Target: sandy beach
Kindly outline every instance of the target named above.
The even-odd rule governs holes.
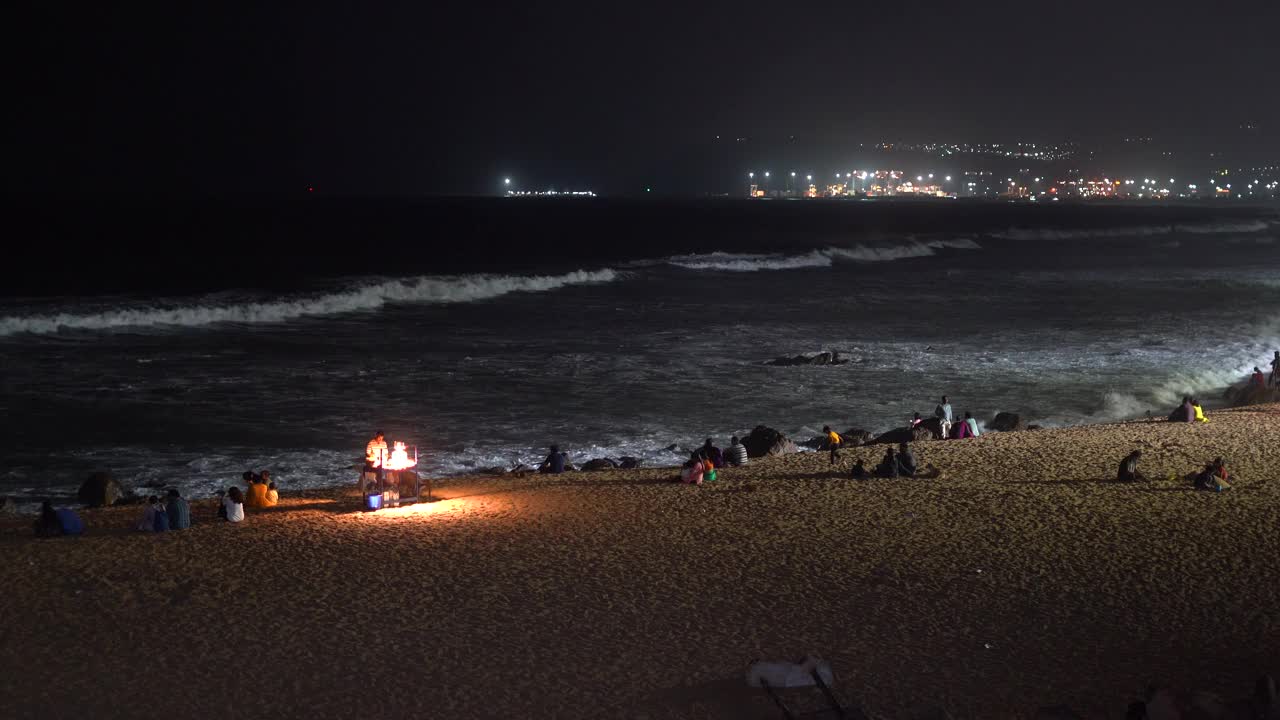
[[[0,694],[8,717],[515,717],[780,718],[766,697],[744,686],[743,670],[755,658],[792,659],[814,652],[833,663],[838,693],[878,718],[913,718],[940,707],[956,718],[1035,717],[1039,708],[1066,704],[1082,717],[1114,718],[1152,682],[1184,695],[1204,689],[1228,700],[1249,694],[1256,675],[1280,667],[1280,405],[1214,411],[1208,425],[1148,421],[1013,433],[915,444],[917,457],[944,470],[940,480],[854,480],[830,470],[826,454],[806,453],[755,461],[699,488],[671,482],[674,468],[510,478],[450,478],[436,485],[437,502],[362,514],[353,491],[295,495],[233,527],[215,520],[212,501],[195,503],[193,529],[160,535],[130,532],[138,507],[85,511],[85,537],[35,540],[27,518],[3,522],[0,613],[5,652]],[[1179,478],[1219,454],[1236,479],[1225,493],[1197,492]],[[1119,459],[1136,447],[1149,483],[1113,482]],[[872,467],[885,446],[845,450],[843,469],[859,457]]]

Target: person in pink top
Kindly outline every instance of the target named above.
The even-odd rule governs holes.
[[[700,485],[703,481],[704,466],[699,456],[696,452],[691,455],[689,460],[682,466],[681,475],[681,482]]]

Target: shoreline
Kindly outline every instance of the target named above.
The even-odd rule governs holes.
[[[216,718],[279,714],[581,717],[728,718],[777,717],[766,697],[745,687],[741,673],[754,658],[793,659],[814,652],[833,663],[836,691],[878,717],[914,717],[925,707],[944,707],[954,718],[1033,717],[1036,708],[1065,704],[1083,717],[1115,717],[1151,683],[1168,686],[1182,699],[1201,689],[1230,699],[1248,694],[1256,674],[1280,674],[1280,443],[1280,403],[1216,411],[1208,424],[1146,421],[991,434],[966,441],[913,443],[920,461],[941,468],[942,479],[849,480],[846,471],[856,457],[872,464],[884,447],[846,448],[841,473],[833,474],[824,453],[800,453],[754,460],[699,488],[675,483],[670,468],[451,479],[435,488],[437,501],[364,514],[352,489],[285,494],[279,507],[250,512],[241,526],[215,522],[210,501],[194,501],[194,528],[158,536],[130,531],[139,507],[85,511],[86,537],[31,539],[29,518],[0,521],[0,540],[20,561],[0,564],[0,626],[21,663],[2,674],[18,717],[93,709],[99,717],[137,717],[158,686],[185,687],[191,714]],[[1226,457],[1235,487],[1221,494],[1193,490],[1177,477],[1218,454]],[[1116,484],[1116,463],[1137,447],[1150,483]],[[240,684],[251,667],[270,677],[270,692],[247,690],[226,705],[224,688]],[[116,673],[83,673],[105,653]]]

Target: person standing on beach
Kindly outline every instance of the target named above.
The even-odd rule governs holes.
[[[1271,386],[1274,388],[1280,387],[1280,350],[1277,350],[1273,359],[1270,364],[1272,368],[1270,376]]]
[[[827,442],[830,452],[830,464],[833,465],[837,464],[839,451],[843,441],[842,437],[828,426],[824,425],[823,430],[827,437]]]
[[[953,421],[953,411],[947,396],[942,396],[940,404],[935,407],[934,416],[940,420],[942,436],[944,439],[950,437],[950,431]]]

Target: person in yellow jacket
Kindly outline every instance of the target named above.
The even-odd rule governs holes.
[[[263,492],[263,507],[270,507],[278,504],[279,494],[268,470],[263,470],[260,475],[260,479],[259,484],[265,488]]]
[[[261,478],[250,473],[245,474],[249,476],[246,479],[246,489],[244,495],[244,505],[248,508],[261,508],[266,507],[266,498],[268,487],[266,483],[262,482]]]
[[[1193,398],[1191,401],[1194,413],[1194,420],[1200,422],[1205,423],[1209,422],[1203,411],[1202,407],[1198,400]]]
[[[823,430],[827,437],[827,441],[830,451],[830,465],[836,465],[838,458],[838,453],[843,441],[842,437],[828,426],[824,425]]]

